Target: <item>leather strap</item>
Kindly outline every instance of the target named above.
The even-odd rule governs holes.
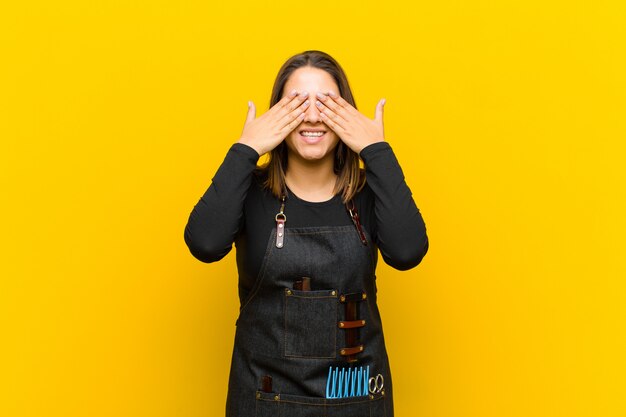
[[[342,348],[340,350],[340,354],[343,356],[349,356],[354,355],[363,351],[364,349],[364,345],[362,344],[354,347],[350,347]]]
[[[362,227],[356,207],[353,200],[349,200],[351,201],[345,205],[351,217],[356,228],[363,245],[367,245],[367,240]]]
[[[285,220],[283,219],[277,219],[276,222],[277,222],[276,241],[276,247],[278,248],[282,248],[284,243],[284,226]]]
[[[365,320],[359,319],[359,306],[362,301],[366,299],[366,293],[364,291],[340,295],[340,302],[344,304],[345,321],[338,321],[338,326],[345,330],[345,339],[346,347],[342,348],[340,351],[348,363],[353,363],[358,360],[356,354],[361,353],[365,347],[359,341],[359,328],[365,326]]]
[[[365,325],[365,320],[355,320],[351,321],[339,321],[338,327],[344,329],[350,329],[364,327]]]
[[[276,231],[276,248],[282,248],[284,244],[285,224],[286,220],[286,216],[284,213],[284,209],[286,196],[284,194],[281,198],[281,206],[279,211],[275,217],[277,230]]]
[[[368,297],[367,296],[365,292],[355,292],[357,293],[341,294],[339,299],[341,303],[352,302],[356,302],[364,300]]]

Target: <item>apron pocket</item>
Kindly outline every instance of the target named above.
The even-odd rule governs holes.
[[[308,291],[285,288],[284,295],[284,357],[314,358],[336,358],[336,342],[338,321],[337,316],[338,306],[336,289]]]
[[[276,417],[280,416],[299,417],[317,417],[321,416],[332,417],[386,417],[384,398],[384,394],[376,394],[364,396],[333,399],[300,396],[294,395],[262,392],[258,391],[256,397],[255,417]]]

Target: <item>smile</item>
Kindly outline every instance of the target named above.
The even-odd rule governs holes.
[[[321,136],[326,132],[322,131],[300,131],[301,135],[311,137],[317,137]]]
[[[303,130],[299,132],[299,134],[303,141],[309,144],[314,144],[319,142],[322,140],[326,133],[326,131],[322,131],[314,130],[316,131],[308,130]]]

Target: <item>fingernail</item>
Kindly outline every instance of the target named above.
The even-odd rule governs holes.
[[[337,96],[336,95],[335,92],[331,90],[328,94],[333,97]]]
[[[307,91],[303,91],[302,93],[301,91],[301,96],[304,97],[308,96],[309,93]]]
[[[323,104],[319,101],[316,101],[316,105],[319,107],[323,106],[321,105]]]
[[[318,98],[323,98],[324,96],[325,95],[320,92],[317,92],[316,95]]]
[[[251,101],[248,101],[248,107],[251,107]]]
[[[382,100],[382,105],[385,105],[386,101],[386,100],[384,97]]]
[[[292,95],[290,96],[295,96],[297,94],[297,90],[295,89],[293,89],[290,94]]]
[[[309,104],[309,100],[305,100],[304,105],[307,106]]]

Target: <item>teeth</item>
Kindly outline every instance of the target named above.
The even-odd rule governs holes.
[[[315,137],[323,136],[324,132],[312,132],[304,131],[300,133],[304,136]]]

